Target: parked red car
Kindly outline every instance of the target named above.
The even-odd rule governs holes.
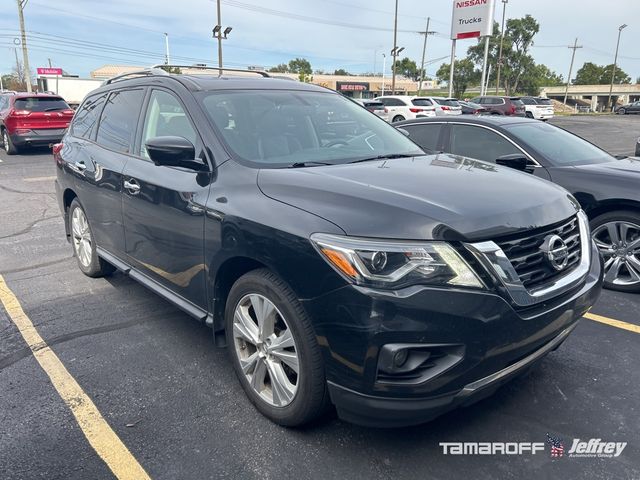
[[[0,132],[2,139],[2,144],[7,154],[12,155],[17,153],[19,149],[30,146],[49,145],[59,142],[73,117],[74,112],[62,98],[55,95],[19,93],[8,95],[0,95]]]

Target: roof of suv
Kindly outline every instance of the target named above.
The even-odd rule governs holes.
[[[433,117],[421,118],[394,123],[394,126],[398,126],[430,122],[428,123],[463,123],[493,126],[501,126],[522,123],[527,123],[531,122],[538,123],[539,121],[523,117],[501,116],[490,115],[476,116],[469,115],[459,116],[452,117]]]

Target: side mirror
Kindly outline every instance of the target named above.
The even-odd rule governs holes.
[[[510,154],[508,155],[504,155],[496,159],[496,164],[505,166],[521,171],[529,173],[533,173],[533,168],[528,158],[523,154]]]
[[[158,166],[183,166],[191,169],[197,162],[194,161],[195,157],[195,148],[191,142],[183,137],[175,136],[162,136],[149,139],[144,143],[151,160]]]
[[[411,136],[410,135],[410,134],[407,130],[400,127],[396,127],[397,130],[407,137]]]

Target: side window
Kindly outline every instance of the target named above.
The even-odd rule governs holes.
[[[438,150],[438,141],[442,126],[441,124],[422,124],[420,125],[411,125],[403,126],[402,128],[408,131],[411,139],[421,147],[429,151],[434,152]]]
[[[101,115],[96,140],[98,144],[117,151],[126,153],[130,152],[138,120],[144,94],[144,90],[143,89],[131,90],[115,91],[110,94]]]
[[[451,125],[451,153],[494,163],[496,159],[504,155],[523,153],[506,139],[494,132],[480,127],[464,125]]]
[[[93,129],[97,121],[99,113],[100,113],[105,102],[107,94],[104,94],[100,96],[88,98],[82,105],[78,111],[74,116],[71,128],[71,133],[75,136],[87,139],[91,138]]]
[[[146,141],[154,137],[165,136],[177,136],[185,138],[191,142],[194,146],[196,145],[197,135],[195,130],[188,118],[181,104],[175,96],[162,90],[153,90],[150,97],[143,128],[143,132],[140,150],[139,154],[144,157],[149,158],[145,146]]]

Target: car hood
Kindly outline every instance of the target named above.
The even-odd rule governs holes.
[[[586,172],[592,172],[595,174],[601,174],[627,177],[629,174],[633,175],[633,179],[637,182],[637,178],[636,175],[640,174],[640,159],[628,157],[623,159],[613,161],[604,163],[588,165],[580,165],[575,167]]]
[[[408,239],[433,239],[471,241],[489,239],[562,221],[577,212],[577,204],[567,191],[551,183],[512,169],[453,155],[435,155],[330,166],[289,169],[263,169],[258,174],[258,186],[269,197],[325,218],[338,226],[348,235],[368,237]]]

